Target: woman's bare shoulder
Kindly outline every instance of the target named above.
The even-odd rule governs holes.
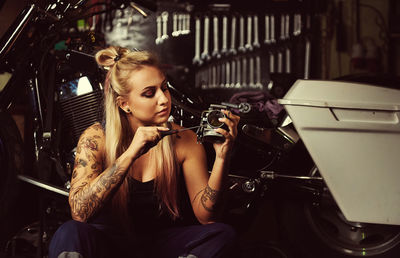
[[[191,130],[187,130],[178,133],[174,135],[175,139],[175,144],[176,152],[180,160],[184,160],[189,156],[197,154],[201,150],[202,146],[198,143],[197,138],[195,131]],[[184,129],[186,128],[176,124],[173,124],[172,129],[178,130],[180,129]]]
[[[177,141],[184,143],[192,143],[194,140],[195,142],[197,141],[197,137],[196,133],[192,130],[186,130],[176,134]],[[185,129],[185,127],[179,125],[174,123],[171,123],[173,131],[174,130],[178,130]]]
[[[101,137],[104,137],[104,129],[102,125],[98,122],[97,122],[85,129],[85,131],[81,134],[84,135],[97,135]]]

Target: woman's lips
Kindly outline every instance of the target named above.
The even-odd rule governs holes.
[[[168,110],[169,109],[165,109],[161,111],[156,114],[160,115],[164,116],[162,115],[167,115],[169,113]]]

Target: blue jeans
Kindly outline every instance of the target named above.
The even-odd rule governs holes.
[[[147,237],[136,236],[135,240],[122,235],[113,228],[105,225],[85,223],[71,220],[61,225],[52,238],[49,249],[49,258],[78,258],[135,257],[174,258],[183,257],[194,258],[233,257],[231,253],[235,240],[236,236],[235,232],[231,226],[221,223],[215,223],[204,225],[196,225],[170,228],[156,233]]]

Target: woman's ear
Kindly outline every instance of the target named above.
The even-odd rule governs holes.
[[[130,109],[128,101],[126,100],[127,99],[121,96],[118,96],[116,100],[118,106],[126,113],[131,113],[131,109]]]

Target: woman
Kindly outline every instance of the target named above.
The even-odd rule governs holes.
[[[171,109],[171,99],[166,78],[154,56],[144,51],[132,52],[126,48],[110,47],[95,54],[98,64],[109,68],[105,83],[105,127],[97,123],[85,130],[78,143],[74,170],[72,176],[69,200],[73,220],[62,225],[54,235],[49,250],[49,257],[142,257],[221,257],[233,241],[234,233],[230,227],[224,224],[215,222],[217,210],[223,188],[230,153],[237,134],[237,125],[240,118],[227,111],[223,111],[227,117],[219,119],[228,126],[229,130],[215,129],[226,139],[221,143],[213,143],[216,155],[211,175],[207,172],[206,155],[202,145],[197,143],[196,134],[189,130],[173,135],[163,136],[162,132],[183,128],[175,124],[167,122]],[[197,219],[197,223],[190,223],[191,214]],[[189,210],[185,204],[189,204]]]

